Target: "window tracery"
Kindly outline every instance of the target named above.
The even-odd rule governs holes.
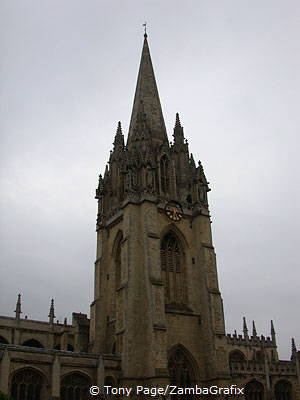
[[[245,399],[248,400],[265,400],[264,397],[264,389],[263,385],[259,382],[255,380],[252,381],[246,384],[245,389]]]
[[[181,349],[177,347],[171,354],[168,361],[168,367],[170,378],[170,384],[185,388],[186,387],[193,387],[195,380],[195,375],[194,370],[189,360]],[[186,398],[191,398],[194,396],[185,395]],[[176,396],[174,397],[179,399],[183,396]]]
[[[277,382],[275,386],[275,399],[278,400],[292,400],[292,387],[290,383],[290,382],[282,380],[278,382]]]
[[[165,288],[165,298],[167,303],[175,303],[180,304],[184,303],[183,289],[182,266],[182,256],[178,239],[171,231],[164,238],[161,244],[161,260],[162,280],[164,284]]]
[[[161,189],[162,193],[167,194],[169,191],[170,176],[169,165],[169,161],[166,155],[165,155],[161,158],[160,165],[160,177]]]
[[[24,369],[24,370],[17,372],[13,377],[11,385],[11,396],[12,400],[42,400],[43,396],[43,390],[45,390],[43,377],[37,372],[33,370],[29,369]]]
[[[242,352],[238,350],[235,350],[231,352],[229,356],[229,362],[241,362],[245,361],[245,356]]]
[[[89,392],[90,384],[90,380],[85,376],[79,373],[72,373],[63,378],[61,383],[60,400],[88,400],[90,397]]]

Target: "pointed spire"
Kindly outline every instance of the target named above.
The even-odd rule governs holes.
[[[49,323],[52,324],[54,323],[55,316],[54,309],[54,299],[52,299],[51,302],[50,309],[48,317],[49,317]]]
[[[106,164],[104,176],[104,180],[107,179],[109,173],[108,164]]]
[[[21,307],[21,294],[18,294],[18,298],[17,300],[15,314],[16,314],[15,318],[18,320],[20,320],[21,312],[22,314]]]
[[[174,143],[175,145],[179,145],[184,144],[184,137],[183,128],[180,121],[179,115],[180,114],[176,113],[176,117],[174,131],[173,135],[174,139]]]
[[[176,113],[175,128],[182,128],[179,116],[179,113]]]
[[[257,333],[256,329],[255,322],[253,319],[252,328],[252,335],[253,337],[257,337]]]
[[[294,359],[296,356],[297,350],[294,338],[292,338],[292,352],[291,359]]]
[[[142,101],[145,115],[147,119],[147,124],[151,133],[151,137],[156,141],[161,142],[168,141],[163,115],[158,92],[147,39],[147,34],[145,34],[143,47],[138,76],[130,124],[127,144],[130,145],[134,137],[136,128],[138,115],[140,111],[140,106]]]
[[[271,336],[273,341],[276,342],[276,333],[274,327],[273,320],[271,320]]]
[[[117,129],[115,136],[113,146],[114,144],[114,151],[119,151],[124,149],[124,136],[122,132],[121,122],[119,120],[118,124]]]
[[[194,159],[192,152],[190,155],[190,163],[191,167],[196,168],[195,162]]]
[[[248,334],[248,330],[247,326],[246,319],[247,318],[243,317],[243,328],[244,338],[247,339],[249,338]]]

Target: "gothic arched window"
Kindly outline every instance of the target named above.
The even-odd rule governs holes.
[[[237,350],[233,350],[229,355],[229,362],[241,362],[245,361],[245,356],[241,351]]]
[[[245,389],[245,399],[248,400],[264,400],[264,389],[263,385],[259,382],[255,380],[253,380],[246,384]]]
[[[277,382],[275,386],[275,399],[278,400],[292,400],[292,386],[290,382],[283,380],[281,380]]]
[[[163,155],[160,161],[160,177],[161,189],[162,193],[167,194],[169,191],[170,174],[169,165],[169,161],[166,155]]]
[[[261,351],[257,351],[255,354],[255,360],[262,363],[263,361],[264,363],[264,353]]]
[[[176,236],[171,232],[164,237],[161,243],[161,260],[162,280],[164,284],[165,288],[165,298],[167,303],[183,304],[184,302],[183,284],[182,269],[182,253],[180,247],[179,242]]]
[[[168,368],[170,377],[170,381],[171,385],[176,385],[180,387],[190,387],[194,385],[195,379],[195,375],[194,370],[191,363],[188,358],[180,348],[176,348],[171,354],[168,360]]]
[[[90,379],[82,374],[78,373],[73,373],[66,376],[62,379],[60,393],[60,400],[86,400],[90,399],[89,389],[91,385]]]
[[[45,384],[44,379],[41,374],[31,369],[23,369],[20,371],[15,373],[12,380],[11,387],[11,396],[12,400],[41,400],[45,398]]]

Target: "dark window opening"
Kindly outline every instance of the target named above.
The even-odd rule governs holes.
[[[180,304],[184,303],[183,285],[182,272],[182,256],[178,240],[173,233],[168,233],[164,238],[161,244],[161,262],[162,278],[165,288],[165,298],[167,303],[175,303]]]
[[[45,385],[43,377],[37,372],[33,370],[29,369],[25,369],[14,374],[11,385],[11,396],[12,400],[42,400],[45,395]]]
[[[24,346],[38,348],[44,348],[44,346],[37,340],[35,339],[31,339],[26,341],[22,344]]]
[[[60,398],[62,400],[86,400],[90,399],[89,389],[91,384],[90,383],[90,379],[82,374],[78,373],[72,373],[63,378],[61,383]]]

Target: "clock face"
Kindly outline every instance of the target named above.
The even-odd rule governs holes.
[[[176,222],[180,221],[183,215],[183,213],[182,208],[180,204],[174,201],[167,203],[167,205],[165,207],[165,211],[167,216],[172,220]]]

